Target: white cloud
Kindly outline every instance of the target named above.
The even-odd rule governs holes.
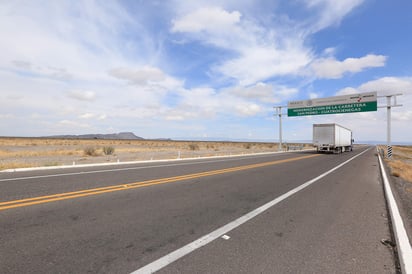
[[[398,112],[394,112],[392,115],[393,119],[398,121],[405,122],[405,126],[407,126],[411,123],[412,119],[412,112],[411,110],[407,110],[407,111]]]
[[[276,103],[282,100],[286,100],[297,93],[298,93],[298,90],[294,88],[290,88],[285,86],[275,85],[260,82],[255,85],[247,87],[239,86],[234,87],[226,89],[223,91],[231,95],[248,100],[259,101],[263,103],[272,103],[270,104]]]
[[[61,127],[76,128],[90,128],[92,127],[88,124],[84,123],[80,123],[76,121],[68,120],[60,120],[57,125]]]
[[[239,104],[235,106],[235,108],[238,114],[244,116],[253,116],[261,112],[262,111],[262,107],[256,104],[252,103],[242,103],[244,104]]]
[[[397,97],[397,104],[402,105],[402,107],[394,107],[392,111],[392,119],[405,123],[404,128],[405,131],[409,131],[410,136],[412,139],[412,130],[410,126],[412,119],[412,77],[405,77],[401,78],[397,77],[384,77],[379,79],[367,82],[361,85],[358,89],[363,92],[372,91],[377,91],[378,95],[382,96],[398,94],[403,94]],[[386,105],[387,103],[386,98],[379,98],[380,105]],[[395,104],[393,97],[391,104]]]
[[[240,57],[230,60],[215,68],[215,70],[228,77],[236,79],[240,85],[249,85],[257,82],[266,80],[276,76],[295,75],[308,64],[311,60],[310,52],[299,45],[301,41],[296,40],[296,43],[287,40],[287,46],[283,48],[277,48],[276,46],[252,45],[247,48],[240,49]]]
[[[218,62],[212,67],[212,71],[229,79],[234,79],[238,85],[245,86],[250,85],[276,77],[287,76],[304,75],[306,67],[312,62],[311,68],[319,78],[341,78],[345,72],[355,73],[369,67],[379,67],[384,65],[387,57],[379,55],[369,55],[359,58],[348,58],[341,62],[334,59],[335,48],[331,47],[324,50],[324,54],[327,58],[316,58],[313,52],[306,44],[307,37],[324,28],[339,24],[342,19],[354,9],[362,4],[363,0],[334,1],[330,0],[303,0],[305,6],[313,15],[303,24],[290,19],[278,20],[271,22],[261,21],[243,16],[241,11],[229,8],[232,2],[224,2],[227,8],[209,6],[193,10],[181,8],[186,11],[172,21],[171,32],[179,32],[187,34],[189,38],[234,52],[233,57]],[[250,8],[247,3],[244,8]],[[270,11],[276,13],[276,8]],[[281,19],[283,14],[277,14]],[[266,14],[260,15],[265,18]]]
[[[342,1],[330,0],[303,0],[309,9],[315,10],[312,25],[310,28],[312,32],[316,32],[320,30],[331,26],[340,24],[343,18],[348,14],[354,9],[362,4],[366,0],[346,0]]]
[[[143,53],[132,57],[139,62],[151,57],[153,51],[151,39],[137,21],[122,6],[115,2],[98,3],[93,1],[67,1],[63,0],[58,3],[46,2],[40,5],[31,1],[10,2],[1,8],[5,10],[0,17],[0,33],[2,37],[8,37],[0,42],[0,67],[19,72],[29,73],[36,77],[44,77],[64,81],[72,80],[91,81],[109,81],[106,72],[111,67],[126,65],[134,61],[129,59],[130,49]],[[127,28],[139,31],[139,39],[130,41],[121,37]]]
[[[185,120],[185,116],[178,113],[169,113],[169,114],[165,116],[165,120],[170,121],[181,121]]]
[[[250,100],[259,100],[265,102],[274,102],[274,94],[273,87],[270,85],[263,83],[259,83],[254,86],[248,87],[244,87],[240,86],[228,89],[229,90],[225,91],[232,95],[242,98]]]
[[[12,63],[13,67],[11,69],[16,71],[17,72],[26,74],[31,76],[32,77],[41,77],[48,78],[56,80],[65,81],[71,80],[72,79],[72,75],[63,68],[54,67],[50,66],[45,66],[45,67],[37,65],[36,66],[27,61],[17,60],[13,60]]]
[[[241,14],[237,11],[229,12],[219,7],[205,7],[194,11],[178,19],[172,21],[172,32],[198,32],[202,31],[217,32],[225,32],[232,29],[233,25],[237,24],[240,20]]]
[[[71,91],[68,93],[68,97],[70,97],[70,98],[82,101],[95,101],[96,99],[96,93],[93,91],[89,91],[73,90],[75,91]]]
[[[347,87],[338,92],[337,95],[342,95],[365,92],[377,91],[378,96],[382,96],[402,93],[403,95],[397,97],[397,104],[402,104],[402,107],[396,107],[392,108],[392,141],[410,142],[412,138],[412,129],[410,125],[412,118],[412,77],[384,77],[375,80],[369,81],[357,87]],[[346,115],[335,121],[350,125],[356,131],[358,135],[357,139],[366,140],[380,140],[384,143],[386,139],[386,118],[387,113],[385,108],[378,108],[378,112],[357,113]],[[378,99],[378,106],[386,106],[386,97]]]
[[[369,81],[360,85],[360,86],[355,88],[353,87],[347,87],[338,91],[336,95],[344,95],[356,93],[361,92],[371,92],[376,91],[378,94],[378,96],[384,96],[388,95],[401,94],[406,98],[412,98],[412,77],[383,77],[378,79]]]
[[[144,66],[139,68],[115,68],[110,70],[109,73],[112,76],[119,79],[126,80],[132,85],[151,87],[156,87],[160,89],[165,89],[172,90],[181,88],[183,86],[183,82],[173,77],[166,74],[160,69],[156,67]]]
[[[179,32],[188,33],[189,38],[234,52],[236,57],[228,59],[218,63],[213,66],[213,71],[230,79],[234,79],[239,85],[251,85],[268,79],[275,76],[291,75],[295,75],[312,60],[312,56],[311,51],[304,46],[304,41],[303,32],[296,28],[288,26],[279,26],[275,29],[270,28],[257,24],[257,21],[253,21],[242,17],[239,11],[229,12],[220,8],[214,7],[192,12],[175,19],[172,29],[173,32]]]
[[[8,119],[16,117],[12,114],[8,113],[4,114],[0,113],[0,119]]]
[[[182,121],[194,119],[198,118],[196,114],[201,112],[199,111],[200,112],[187,111],[177,108],[173,109],[169,109],[165,111],[164,115],[164,119],[167,121]]]
[[[412,77],[384,77],[379,79],[366,82],[359,87],[360,90],[365,91],[378,91],[379,94],[382,95],[401,93],[408,97],[412,96]]]
[[[82,119],[87,119],[94,118],[96,115],[92,113],[86,113],[79,115],[79,118]]]
[[[83,113],[78,116],[79,119],[91,119],[100,120],[104,120],[108,117],[107,116],[106,114],[88,113]]]
[[[227,89],[219,92],[210,88],[197,88],[190,90],[183,90],[178,94],[181,98],[177,106],[171,110],[166,110],[165,115],[166,119],[170,120],[211,119],[219,118],[221,116],[248,116],[250,117],[267,111],[267,109],[271,109],[271,105],[263,101],[267,98],[265,92],[258,91],[257,93],[251,88],[249,90],[237,87],[233,89]]]
[[[365,56],[358,58],[348,58],[342,61],[339,61],[334,58],[323,58],[315,60],[311,65],[311,69],[313,70],[316,77],[321,78],[325,78],[334,79],[341,78],[346,73],[354,73],[362,71],[368,68],[379,67],[384,66],[387,58],[386,56],[380,55],[369,54]]]
[[[355,88],[351,87],[347,87],[343,89],[342,89],[336,93],[337,96],[344,95],[348,95],[358,93],[360,92]]]
[[[107,119],[107,115],[106,114],[102,114],[98,116],[97,119],[98,120],[103,120]]]
[[[27,70],[30,70],[32,67],[31,63],[26,61],[16,60],[15,60],[12,62],[15,67]]]
[[[314,99],[319,98],[319,94],[317,93],[311,92],[310,91],[309,96],[310,99]]]
[[[160,69],[148,66],[144,66],[144,67],[134,70],[126,68],[116,68],[109,71],[109,74],[115,77],[120,79],[127,80],[132,84],[137,85],[146,85],[152,82],[159,82],[165,80],[166,76]]]
[[[195,88],[195,89],[183,91],[180,95],[181,96],[181,100],[177,108],[190,112],[195,113],[197,117],[210,118],[214,118],[220,110],[221,112],[220,105],[228,103],[223,101],[219,100],[219,95],[214,89],[210,88]]]

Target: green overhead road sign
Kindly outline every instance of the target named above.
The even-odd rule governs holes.
[[[330,114],[349,113],[358,112],[377,111],[377,101],[374,102],[357,103],[347,104],[343,104],[326,106],[310,107],[300,108],[288,109],[288,116],[300,116],[319,115]]]
[[[306,116],[313,115],[336,114],[359,112],[377,111],[377,92],[370,92],[368,93],[354,94],[350,95],[316,99],[310,100],[292,101],[288,103],[288,116]]]

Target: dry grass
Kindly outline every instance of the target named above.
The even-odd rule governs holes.
[[[7,158],[11,157],[15,158],[34,157],[56,156],[78,155],[82,155],[84,151],[74,149],[70,150],[65,149],[59,150],[60,149],[50,150],[42,150],[38,151],[34,150],[23,150],[19,151],[5,150],[0,149],[0,159],[3,158]]]
[[[398,160],[394,160],[389,162],[389,166],[391,167],[392,173],[395,176],[400,177],[408,181],[412,182],[412,164],[406,163]]]
[[[12,162],[8,162],[6,163],[0,162],[0,170],[7,169],[28,168],[26,167],[35,167],[36,165],[30,163]]]
[[[393,146],[392,160],[385,159],[391,170],[391,174],[396,177],[399,177],[407,181],[412,183],[412,146]],[[386,151],[386,147],[380,145],[380,148]]]
[[[178,156],[182,158],[204,156],[211,156],[235,154],[277,151],[278,147],[277,143],[239,142],[223,142],[189,141],[151,140],[113,140],[91,139],[70,139],[36,138],[0,137],[0,170],[4,169],[37,166],[54,165],[64,165],[76,163],[94,163],[112,161],[127,161],[161,159],[170,159]],[[113,154],[108,155],[103,152],[105,147],[109,147],[113,148]],[[86,153],[85,151],[91,147],[95,148],[95,153]],[[305,144],[305,149],[312,146],[309,144]]]

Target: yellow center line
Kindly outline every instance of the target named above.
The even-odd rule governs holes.
[[[30,198],[1,202],[0,203],[0,211],[8,209],[33,205],[63,200],[95,195],[111,192],[119,191],[149,186],[174,182],[192,179],[221,174],[239,171],[251,169],[273,165],[295,161],[320,156],[317,154],[313,155],[309,155],[293,158],[261,163],[242,166],[229,168],[196,173],[172,177],[144,181],[125,184],[115,185],[90,189],[61,193],[49,195]]]

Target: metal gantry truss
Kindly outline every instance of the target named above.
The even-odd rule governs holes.
[[[398,94],[393,94],[387,95],[377,96],[377,98],[387,98],[386,103],[386,105],[382,106],[378,106],[378,108],[386,108],[387,110],[387,153],[386,157],[389,159],[393,158],[392,157],[391,132],[391,109],[394,107],[401,107],[402,105],[397,103],[397,96],[401,96],[403,94],[401,93],[396,93]],[[279,151],[282,151],[282,115],[286,115],[282,113],[282,108],[286,108],[286,106],[274,106],[276,112],[275,115],[279,117]]]

